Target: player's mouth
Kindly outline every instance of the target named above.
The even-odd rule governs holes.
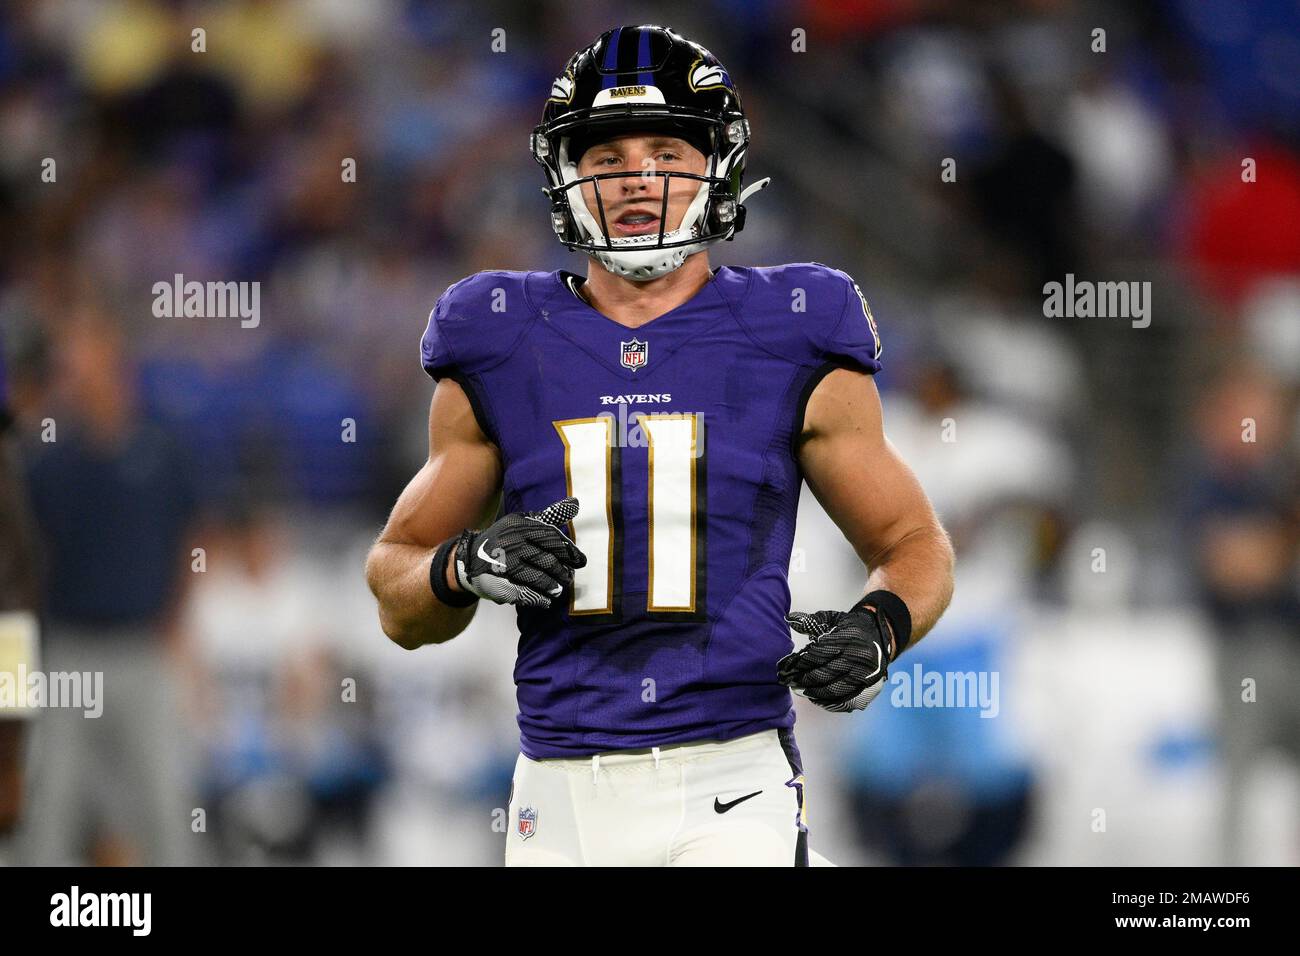
[[[660,219],[656,214],[642,210],[629,210],[620,215],[611,225],[615,236],[636,236],[654,233],[658,233],[660,226]]]

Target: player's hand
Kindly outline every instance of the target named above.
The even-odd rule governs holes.
[[[577,498],[567,497],[539,511],[508,514],[483,531],[467,530],[461,534],[454,553],[456,579],[461,589],[500,604],[506,603],[536,607],[549,607],[565,588],[572,586],[574,570],[586,566],[587,558],[560,529],[578,514],[579,506]]]
[[[890,654],[890,636],[888,626],[879,614],[867,608],[845,611],[824,610],[811,614],[796,612],[787,615],[787,621],[793,629],[813,639],[804,647],[787,655],[777,663],[778,679],[782,684],[826,710],[834,712],[849,712],[866,708],[885,685]]]

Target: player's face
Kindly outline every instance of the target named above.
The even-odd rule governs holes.
[[[664,188],[667,181],[669,192],[665,231],[677,229],[701,185],[700,180],[652,175],[657,172],[682,172],[704,175],[708,162],[701,152],[680,138],[658,135],[624,134],[590,147],[581,156],[578,166],[579,176],[607,173],[635,173],[640,174],[600,180],[600,192],[610,235],[616,238],[659,233]],[[581,186],[584,200],[593,217],[600,223],[600,213],[592,183]]]

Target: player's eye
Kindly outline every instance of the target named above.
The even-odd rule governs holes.
[[[677,153],[670,151],[664,151],[659,154],[659,159],[666,159],[669,161],[676,161],[680,159],[680,157]]]

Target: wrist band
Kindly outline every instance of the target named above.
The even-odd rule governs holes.
[[[451,552],[462,536],[458,535],[447,540],[436,550],[430,565],[430,586],[437,600],[446,605],[453,607],[467,607],[479,600],[478,595],[468,591],[453,591],[446,582],[446,571]]]
[[[910,611],[904,601],[891,591],[881,589],[869,593],[853,606],[854,610],[864,609],[868,605],[874,606],[881,615],[885,617],[893,633],[895,648],[893,659],[897,658],[909,644],[912,627]]]

